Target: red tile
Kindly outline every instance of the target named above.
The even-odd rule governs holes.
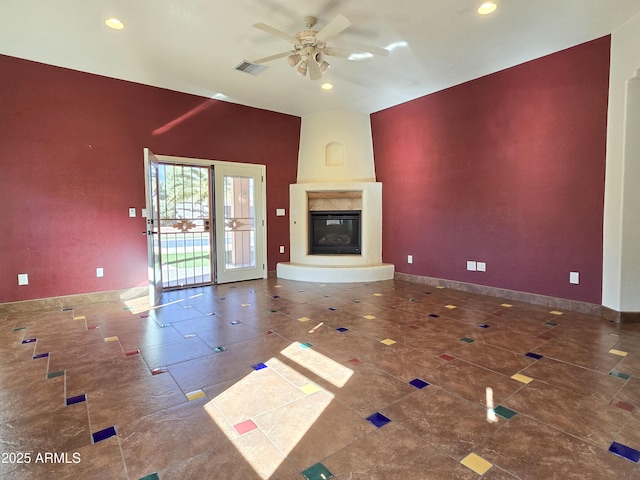
[[[612,405],[619,408],[630,412],[634,410],[634,406],[629,404],[625,402],[614,399],[609,403]]]
[[[438,357],[444,360],[449,361],[450,361],[455,359],[456,358],[447,354],[443,354]]]
[[[245,421],[234,425],[234,429],[238,432],[239,435],[242,435],[251,431],[257,429],[257,425],[251,420],[247,420]]]

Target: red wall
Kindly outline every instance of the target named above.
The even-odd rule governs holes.
[[[147,284],[145,224],[139,209],[144,208],[143,147],[148,147],[156,154],[267,164],[268,270],[274,270],[277,261],[288,261],[288,256],[279,253],[279,245],[289,245],[288,217],[275,217],[275,208],[289,208],[288,188],[296,179],[300,118],[89,74],[0,55],[0,303],[4,302],[128,288]],[[29,286],[17,286],[17,273],[29,273]],[[128,218],[128,207],[137,208],[139,217]],[[104,278],[96,278],[95,267],[104,267]]]
[[[604,179],[610,36],[595,40],[371,115],[377,178],[383,183],[383,260],[396,265],[398,271],[601,304]],[[487,273],[466,271],[466,260],[486,261]],[[580,285],[569,284],[569,271],[580,272]],[[407,254],[413,254],[413,264],[407,264]]]

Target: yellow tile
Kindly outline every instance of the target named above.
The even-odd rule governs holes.
[[[316,392],[321,390],[321,389],[318,385],[311,383],[310,383],[300,387],[301,391],[306,394],[309,395]]]
[[[560,311],[555,311],[556,310],[548,312],[551,314],[557,315],[561,315],[564,313]]]
[[[363,318],[370,320],[372,320],[376,318],[375,316],[371,315],[365,315]]]
[[[118,337],[116,336],[111,336],[113,337],[108,337],[104,338],[105,343],[106,342],[117,341],[118,339]]]
[[[251,305],[252,304],[246,303],[245,304],[241,304],[242,307],[247,307]]]
[[[310,321],[310,318],[306,317],[302,317],[297,319],[299,320],[297,321],[304,322]]]
[[[519,381],[526,384],[530,383],[533,379],[524,375],[520,374],[516,374],[510,377],[513,379]]]
[[[373,296],[381,296],[384,294],[378,293],[374,293]]]
[[[479,475],[482,475],[488,471],[493,465],[481,457],[473,453],[471,453],[459,462],[472,470]]]
[[[383,340],[380,342],[386,345],[391,345],[397,342],[389,338]]]
[[[436,288],[440,289],[444,289],[446,287],[442,286],[436,286]]]
[[[612,350],[609,350],[609,353],[621,356],[623,356],[623,357],[628,355],[628,352],[618,350],[614,349],[610,349]]]
[[[206,395],[204,391],[201,389],[199,389],[188,393],[185,394],[189,402],[205,396]]]
[[[274,288],[280,288],[283,286],[279,285],[275,285]]]
[[[445,305],[445,308],[452,309],[458,308],[454,305]]]
[[[85,320],[86,318],[86,316],[74,316],[74,320]]]
[[[503,307],[508,308],[509,308],[513,306],[512,304],[504,303],[500,305]]]

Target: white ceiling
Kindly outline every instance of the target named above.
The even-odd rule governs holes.
[[[0,0],[0,53],[79,70],[300,116],[320,111],[352,110],[370,113],[608,34],[640,10],[640,0],[495,0],[499,7],[491,16],[479,16],[476,12],[481,0],[49,0]],[[347,16],[353,25],[327,43],[332,46],[347,47],[356,43],[385,47],[396,45],[387,57],[374,57],[356,61],[333,57],[328,59],[333,66],[319,82],[300,77],[284,58],[270,62],[266,71],[255,77],[233,69],[241,60],[252,60],[288,50],[292,44],[252,27],[254,23],[262,22],[291,34],[303,29],[302,20],[307,14],[318,17],[317,30],[339,14]],[[110,30],[102,23],[109,16],[116,16],[127,26],[123,31]],[[324,80],[334,84],[333,90],[325,91],[319,87]]]

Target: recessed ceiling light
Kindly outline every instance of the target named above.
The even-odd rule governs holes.
[[[119,19],[115,18],[109,18],[105,20],[105,24],[109,27],[113,29],[120,30],[124,28],[124,25]]]
[[[497,6],[497,4],[493,2],[485,2],[478,8],[477,12],[482,15],[486,15],[491,13],[496,10]]]
[[[321,88],[325,90],[329,90],[333,88],[333,85],[330,83],[325,83],[321,85]]]

